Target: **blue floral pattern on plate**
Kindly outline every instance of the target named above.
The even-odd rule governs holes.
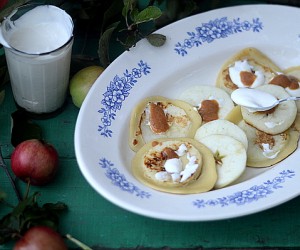
[[[133,86],[137,83],[139,78],[143,76],[148,75],[150,72],[151,67],[146,63],[140,60],[137,67],[130,70],[126,69],[121,77],[117,75],[114,78],[107,87],[106,91],[103,95],[104,98],[102,99],[101,103],[104,107],[97,111],[102,115],[101,121],[101,125],[98,126],[98,130],[102,136],[107,137],[112,137],[112,132],[109,128],[112,124],[112,122],[115,118],[118,110],[121,110],[124,100],[128,97]]]
[[[227,17],[221,17],[223,18],[218,18],[202,24],[201,26],[195,28],[195,31],[187,32],[189,37],[182,42],[178,42],[175,46],[175,50],[179,55],[184,56],[188,54],[188,50],[195,46],[198,47],[204,43],[210,43],[217,39],[225,38],[231,35],[245,31],[259,32],[263,29],[263,25],[259,18],[253,18],[251,22],[246,20],[242,21],[238,18],[229,21]]]
[[[282,184],[286,181],[286,179],[292,178],[295,176],[295,172],[291,170],[285,170],[279,173],[280,175],[276,177],[272,180],[269,180],[260,185],[256,185],[249,188],[250,189],[240,191],[228,196],[219,198],[206,200],[202,199],[198,199],[193,201],[193,205],[198,208],[202,208],[210,206],[220,206],[222,207],[232,205],[244,205],[260,199],[265,198],[269,195],[273,193],[276,189],[283,188]],[[99,162],[100,167],[106,170],[105,174],[107,178],[111,180],[112,184],[118,187],[122,190],[136,195],[137,197],[144,198],[150,198],[151,194],[142,190],[132,183],[127,181],[126,177],[115,168],[113,163],[105,158],[101,158]]]
[[[120,173],[118,169],[113,167],[114,165],[113,163],[104,158],[102,158],[99,163],[100,167],[106,170],[105,175],[106,173],[106,177],[110,179],[113,185],[117,186],[118,187],[122,190],[129,193],[134,194],[138,197],[143,198],[150,198],[151,195],[147,192],[143,191],[135,185],[132,183],[127,181],[126,177],[122,174]]]
[[[268,180],[261,185],[256,185],[246,190],[243,190],[227,196],[214,199],[207,200],[201,199],[197,199],[192,204],[198,208],[202,208],[210,206],[212,207],[216,206],[220,206],[222,207],[232,205],[238,205],[238,206],[253,202],[266,197],[274,192],[275,190],[283,187],[282,184],[287,180],[285,179],[291,178],[295,176],[295,172],[291,170],[285,170],[279,173],[281,174],[272,180]]]

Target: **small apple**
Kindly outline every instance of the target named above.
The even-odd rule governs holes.
[[[1,9],[7,4],[8,0],[0,0],[0,9]]]
[[[30,184],[35,185],[44,185],[50,182],[54,177],[58,168],[58,154],[55,148],[51,145],[41,140],[35,139],[29,139],[31,140],[26,140],[17,145],[13,152],[11,156],[11,164],[12,170],[16,176],[25,182],[30,181]]]
[[[74,105],[80,108],[87,94],[92,86],[96,80],[104,70],[104,68],[100,66],[89,66],[87,67],[82,69],[75,74],[71,79],[69,89],[70,87],[70,92]]]
[[[68,249],[63,239],[60,235],[59,233],[48,227],[44,226],[36,226],[29,229],[20,240],[18,240],[13,249],[14,250],[41,250],[39,249],[46,250],[66,250]]]

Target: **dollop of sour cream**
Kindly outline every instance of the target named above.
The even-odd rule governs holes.
[[[180,182],[184,182],[185,181],[191,176],[195,173],[199,165],[196,163],[196,159],[197,160],[195,156],[190,156],[190,154],[187,154],[187,158],[189,162],[188,163],[185,167],[184,170],[180,172],[181,177],[182,175]]]
[[[295,89],[291,89],[288,87],[284,89],[288,92],[288,94],[291,96],[300,96],[300,88]]]
[[[273,128],[282,124],[283,122],[284,124],[284,120],[283,120],[279,122],[274,123],[276,122],[266,122],[264,123],[266,127],[271,128]]]
[[[234,90],[231,95],[231,99],[237,104],[241,106],[243,106],[249,109],[249,111],[254,110],[260,108],[268,107],[274,104],[277,100],[277,98],[269,93],[257,89],[247,88],[241,88]]]
[[[185,144],[181,144],[176,152],[179,157],[186,155],[188,162],[184,167],[182,161],[180,158],[174,158],[166,160],[164,167],[165,171],[160,171],[155,174],[155,178],[160,181],[184,182],[185,181],[194,174],[199,166],[197,162],[197,160],[196,156],[192,156],[188,153],[187,152],[187,148]]]
[[[240,61],[236,61],[233,66],[229,67],[229,75],[233,83],[239,87],[239,88],[244,87],[246,87],[242,81],[241,78],[241,72],[253,72],[253,70],[256,77],[256,78],[251,86],[251,88],[254,88],[264,84],[265,80],[265,78],[263,72],[258,70],[254,70],[252,66],[249,64],[247,60],[244,60]]]
[[[262,144],[263,150],[263,155],[268,158],[271,159],[273,159],[278,155],[279,151],[274,151],[271,149],[269,144],[262,143],[264,144]]]

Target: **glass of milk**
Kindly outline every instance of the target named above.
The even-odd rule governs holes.
[[[0,42],[4,47],[14,98],[18,106],[31,113],[40,114],[46,114],[54,112],[60,109],[63,105],[65,101],[68,87],[71,55],[73,40],[73,23],[71,17],[64,11],[56,6],[48,5],[38,5],[28,4],[22,6],[15,10],[1,23],[0,32]]]

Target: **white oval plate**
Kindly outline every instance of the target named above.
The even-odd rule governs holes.
[[[215,85],[217,74],[225,61],[240,50],[247,47],[254,47],[262,51],[282,69],[300,65],[300,30],[296,28],[300,22],[300,10],[297,8],[273,5],[245,5],[219,9],[193,16],[174,23],[156,32],[167,36],[166,45],[158,48],[152,46],[145,40],[139,42],[136,47],[118,57],[104,72],[94,84],[80,110],[75,131],[75,147],[76,155],[81,172],[92,187],[100,194],[113,203],[125,209],[138,214],[159,219],[181,221],[197,221],[216,220],[237,217],[250,214],[270,208],[292,199],[300,194],[300,179],[299,168],[300,154],[299,149],[286,159],[272,168],[260,169],[248,169],[239,183],[222,189],[201,194],[187,195],[176,195],[159,192],[140,184],[131,174],[130,165],[134,153],[128,147],[128,135],[130,112],[141,99],[153,95],[161,95],[175,99],[183,89],[196,84]]]

